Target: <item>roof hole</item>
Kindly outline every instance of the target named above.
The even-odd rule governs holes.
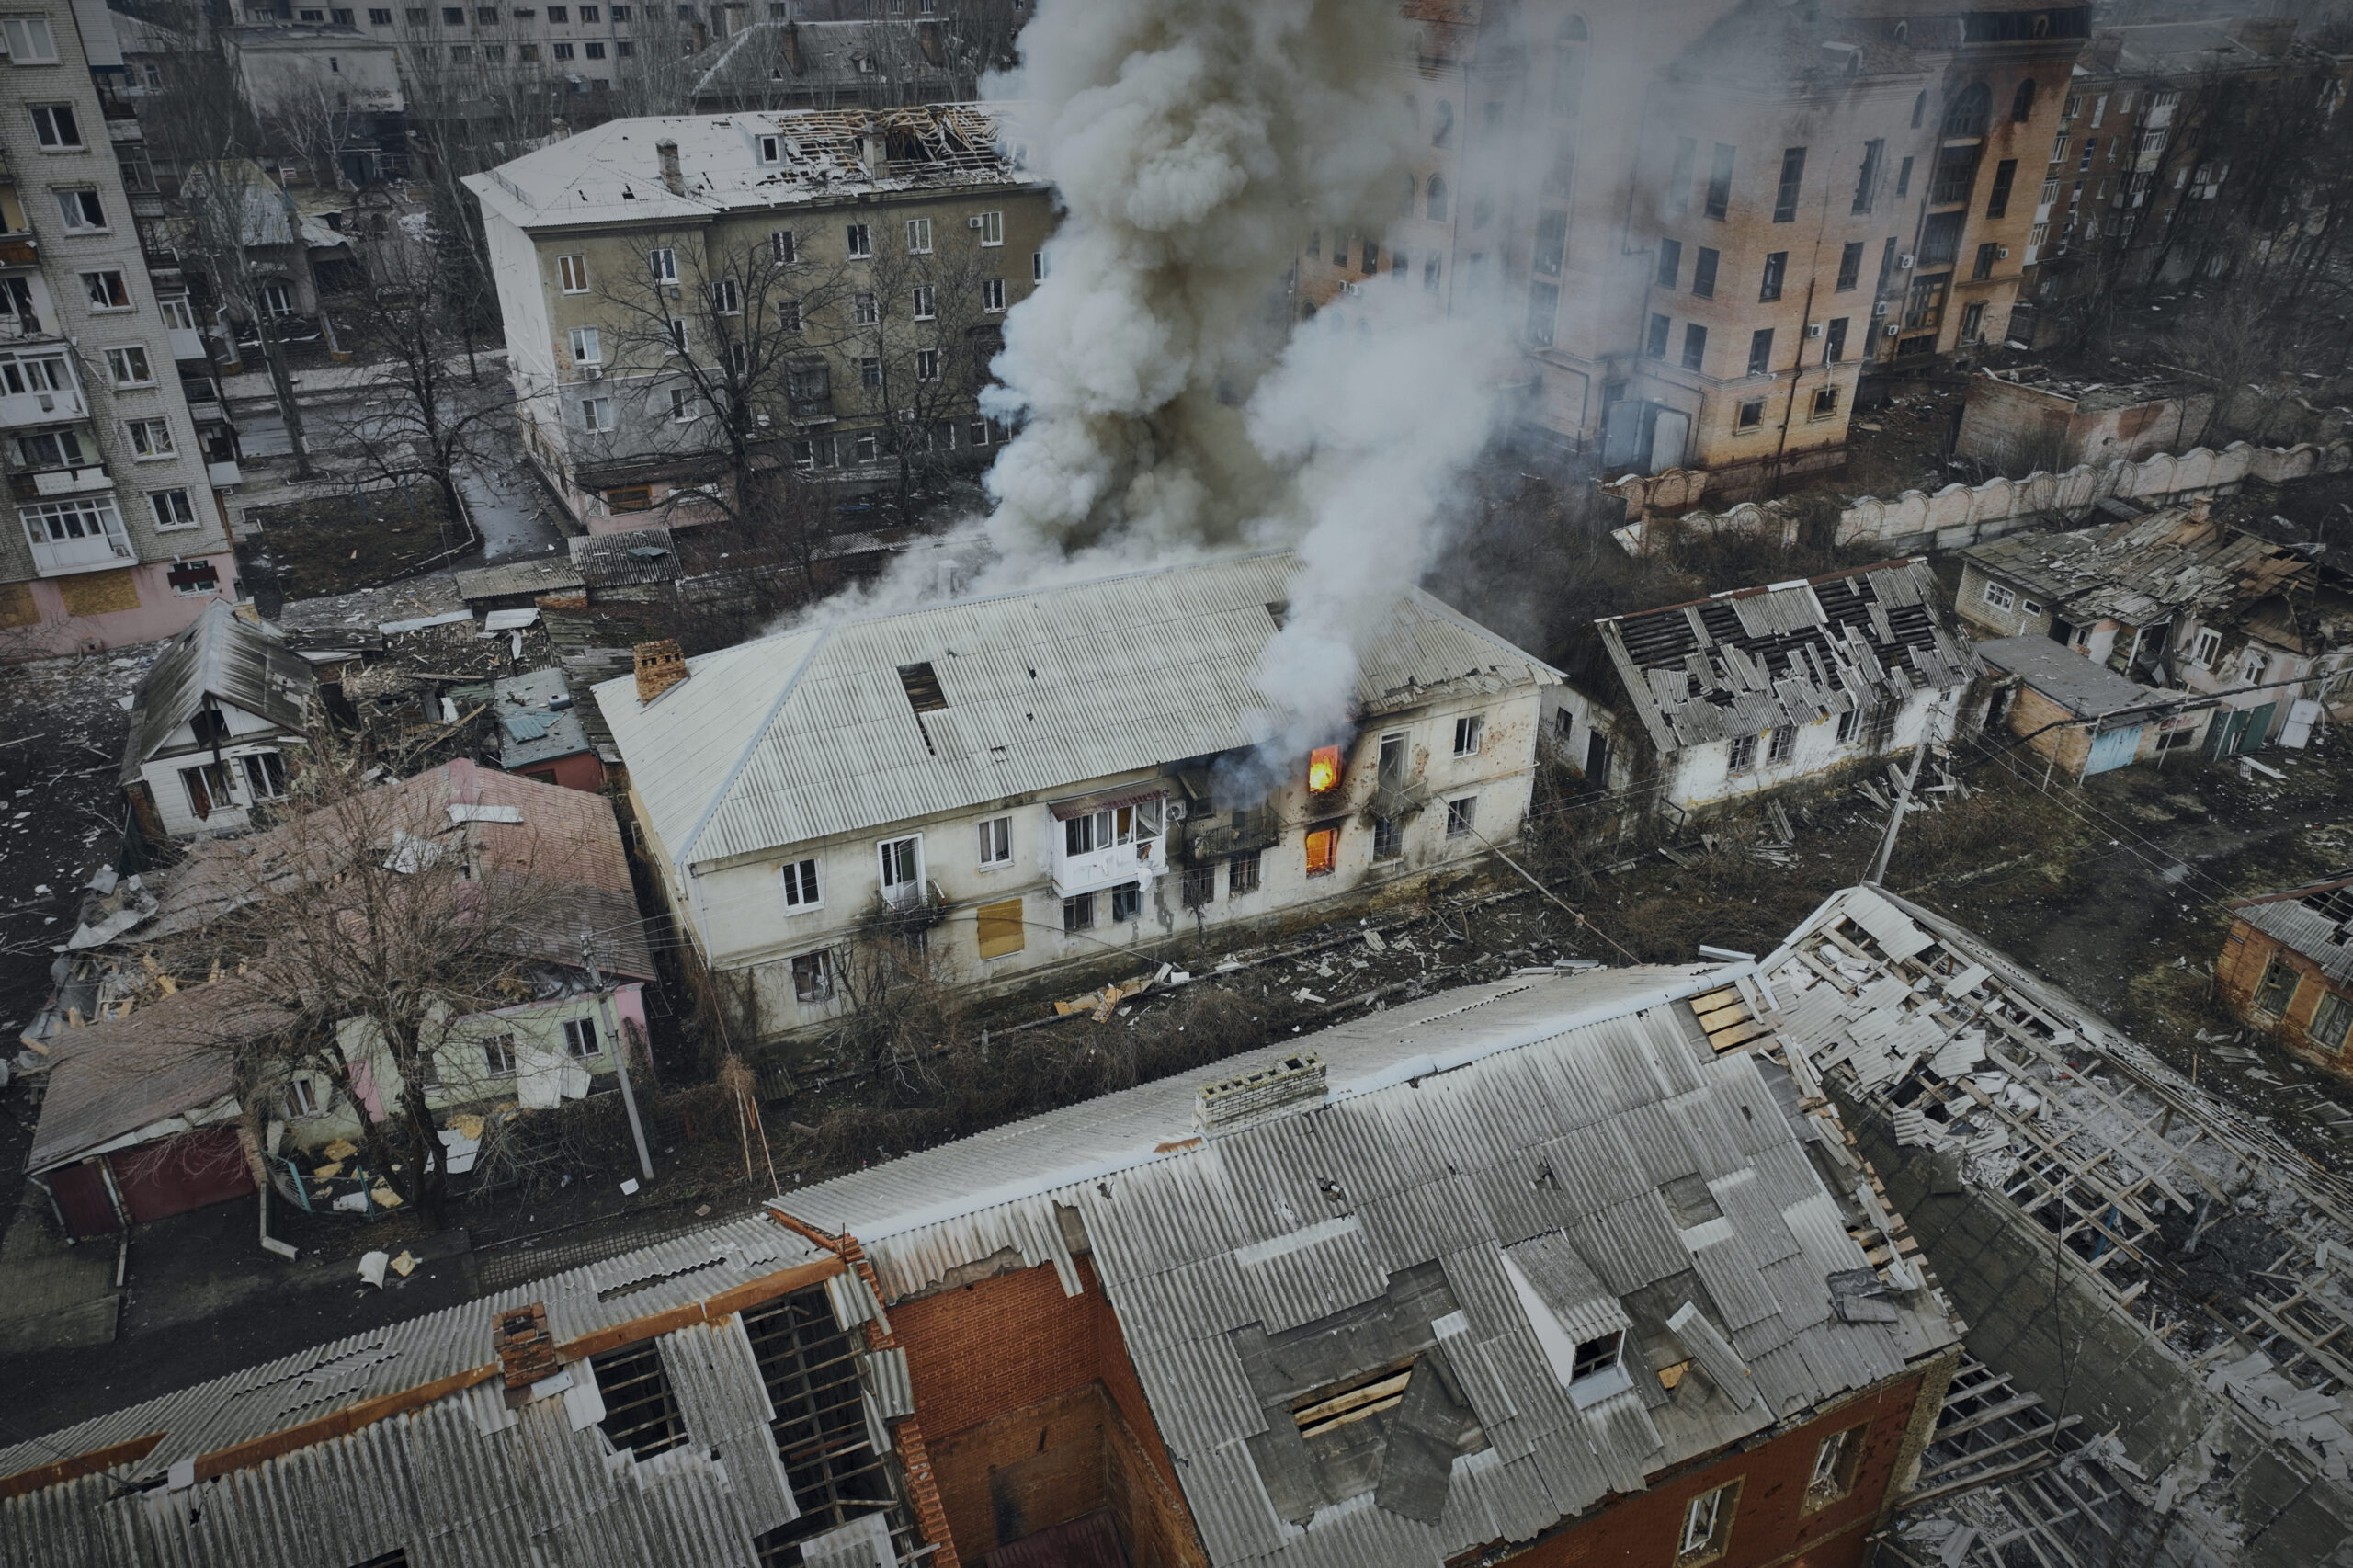
[[[912,708],[917,713],[941,710],[949,705],[933,666],[929,662],[898,666],[898,673]]]

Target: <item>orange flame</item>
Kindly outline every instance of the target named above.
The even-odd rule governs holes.
[[[1309,759],[1306,786],[1311,793],[1322,794],[1338,786],[1342,773],[1341,749],[1336,745],[1313,749]]]

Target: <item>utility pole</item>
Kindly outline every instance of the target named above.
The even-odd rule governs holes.
[[[608,994],[604,984],[595,955],[592,933],[585,929],[581,932],[581,959],[598,997],[599,1020],[608,1039],[612,1041],[620,1088],[643,1180],[650,1185],[654,1178],[648,1149],[633,1092],[627,1057],[629,1040],[616,1025]]]
[[[1870,884],[1880,885],[1889,863],[1927,753],[1933,744],[1937,719],[1943,704],[1940,697],[1930,708],[1913,762],[1893,808],[1890,821],[1873,862],[1864,881]]]

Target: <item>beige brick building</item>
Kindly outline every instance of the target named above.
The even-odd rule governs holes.
[[[611,121],[467,180],[482,202],[529,455],[574,516],[591,531],[709,520],[756,506],[754,481],[785,464],[874,490],[905,483],[909,472],[985,462],[1006,434],[976,408],[1006,312],[1040,279],[1052,218],[1047,191],[995,148],[995,122],[978,107],[936,106],[874,112],[816,110]]]

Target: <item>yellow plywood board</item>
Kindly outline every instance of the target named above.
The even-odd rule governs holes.
[[[36,624],[40,619],[29,583],[17,582],[0,584],[0,628],[17,628]]]
[[[79,618],[139,608],[141,603],[132,567],[64,576],[55,580],[69,616]]]

